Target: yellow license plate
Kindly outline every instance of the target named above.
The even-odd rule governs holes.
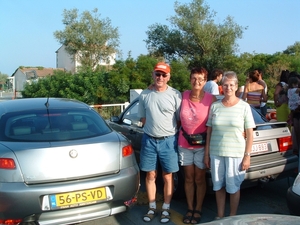
[[[76,207],[84,205],[93,204],[107,199],[106,191],[105,187],[100,187],[102,188],[89,189],[85,190],[66,193],[57,194],[53,195],[50,195],[50,201],[51,207],[52,209],[67,208]]]

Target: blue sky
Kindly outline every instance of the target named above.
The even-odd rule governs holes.
[[[53,31],[65,29],[62,23],[63,16],[62,15],[64,9],[68,10],[77,8],[80,13],[86,10],[90,11],[97,7],[102,18],[109,18],[113,27],[118,27],[120,35],[120,49],[123,53],[124,60],[130,50],[134,59],[141,54],[146,54],[147,50],[144,41],[147,37],[146,32],[149,26],[156,23],[169,25],[167,18],[174,15],[174,1],[167,0],[61,0],[0,0],[0,73],[11,75],[19,66],[39,66],[56,68],[56,56],[55,52],[60,46],[59,42],[54,38]],[[243,38],[238,40],[240,52],[259,53],[271,54],[285,50],[288,46],[293,45],[296,41],[300,41],[300,0],[207,0],[206,3],[217,13],[215,19],[216,23],[222,23],[225,18],[229,15],[233,17],[236,23],[249,29],[244,31]],[[179,0],[180,3],[188,3],[192,0]]]

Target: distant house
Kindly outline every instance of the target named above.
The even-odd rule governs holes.
[[[24,87],[26,83],[30,84],[34,82],[37,82],[38,80],[39,79],[50,75],[50,76],[54,74],[54,71],[59,70],[64,71],[64,69],[62,68],[41,68],[43,67],[36,68],[22,67],[24,68],[19,68],[12,74],[11,79],[13,79],[13,88],[14,92],[20,92],[24,90]]]
[[[72,56],[65,50],[65,46],[63,45],[55,52],[56,54],[56,67],[59,68],[63,68],[67,71],[74,73],[77,72],[77,68],[82,65],[77,61],[75,56],[76,55]],[[112,54],[109,58],[109,63],[106,62],[101,60],[99,63],[99,65],[108,66],[106,65],[111,65],[115,64],[116,54]]]

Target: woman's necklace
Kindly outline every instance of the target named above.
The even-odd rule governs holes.
[[[200,95],[193,95],[191,91],[190,95],[190,99],[192,99],[190,100],[197,99],[201,101],[204,95],[204,92],[200,92]]]

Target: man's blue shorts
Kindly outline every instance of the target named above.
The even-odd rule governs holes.
[[[167,173],[173,173],[178,171],[179,169],[178,156],[177,135],[170,136],[160,139],[156,139],[144,133],[142,139],[140,155],[140,169],[143,171],[148,172],[152,171],[157,170],[159,161],[163,171]]]

